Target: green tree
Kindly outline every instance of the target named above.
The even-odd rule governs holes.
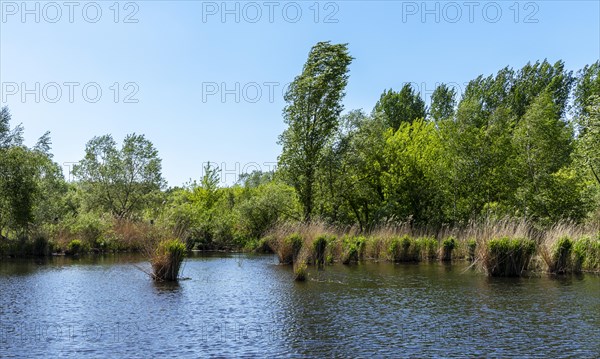
[[[456,104],[456,92],[454,88],[449,88],[446,84],[442,84],[437,86],[432,95],[431,100],[431,106],[429,110],[430,117],[435,121],[439,121],[443,119],[447,119],[453,117],[455,111],[454,108]]]
[[[23,146],[23,128],[20,124],[11,130],[10,126],[11,116],[8,108],[4,107],[0,111],[0,232],[5,228],[12,230],[20,237],[26,236],[29,230],[60,217],[64,210],[64,195],[66,191],[66,185],[60,167],[53,161],[50,151],[51,140],[48,132],[43,135],[32,149]]]
[[[73,173],[81,183],[88,209],[98,208],[111,213],[118,218],[128,218],[155,204],[165,183],[161,173],[161,160],[158,156],[158,151],[154,148],[153,144],[142,135],[130,134],[125,137],[121,148],[117,150],[117,144],[110,135],[95,137],[86,144],[85,157],[74,168]]]
[[[309,221],[313,212],[315,178],[323,156],[323,149],[334,133],[338,126],[339,116],[343,109],[342,100],[345,94],[344,90],[348,80],[348,68],[352,61],[346,44],[332,44],[328,42],[319,42],[311,50],[301,74],[294,79],[285,95],[287,104],[284,110],[284,120],[288,127],[279,138],[279,143],[283,146],[282,153],[279,158],[279,168],[286,181],[292,185],[296,190],[303,208],[304,220]]]
[[[528,216],[536,218],[544,218],[549,216],[550,210],[547,199],[551,185],[552,175],[564,167],[569,165],[572,148],[572,130],[565,121],[558,117],[558,111],[550,93],[544,91],[534,101],[515,129],[514,138],[514,144],[517,151],[518,169],[521,184],[517,193],[523,212]]]
[[[589,111],[594,109],[594,106],[597,106],[600,95],[600,59],[591,65],[586,65],[583,69],[579,71],[576,82],[577,82],[574,93],[574,99],[576,114],[582,117],[589,115]]]
[[[425,118],[426,114],[425,104],[419,93],[415,91],[410,84],[405,84],[399,93],[391,90],[384,91],[374,108],[374,112],[382,115],[388,126],[396,131],[404,121],[409,123],[420,118]]]
[[[388,131],[386,145],[384,153],[389,164],[389,168],[383,177],[384,188],[387,210],[390,219],[409,220],[421,225],[434,224],[441,224],[443,220],[443,215],[439,209],[442,208],[443,192],[439,186],[442,182],[441,177],[446,171],[441,167],[442,163],[443,149],[439,135],[433,123],[420,119],[410,123],[403,123],[396,132]]]

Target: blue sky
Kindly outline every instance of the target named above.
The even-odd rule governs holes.
[[[354,59],[344,102],[346,110],[362,108],[370,112],[384,88],[400,89],[405,82],[413,82],[427,101],[437,82],[451,83],[460,93],[465,82],[481,74],[490,75],[505,66],[520,67],[529,61],[563,59],[569,69],[576,70],[600,58],[600,7],[598,1],[475,1],[471,2],[401,1],[260,1],[254,2],[158,1],[116,1],[66,2],[2,1],[0,5],[0,102],[11,109],[14,124],[23,123],[27,142],[31,144],[47,130],[52,132],[54,158],[68,174],[69,164],[82,158],[86,142],[94,136],[110,133],[119,141],[128,133],[143,133],[156,145],[163,160],[163,173],[170,185],[175,186],[202,175],[203,162],[214,162],[225,168],[221,181],[231,183],[241,171],[256,169],[270,170],[280,151],[276,138],[285,129],[281,113],[285,104],[282,95],[286,84],[299,74],[311,46],[319,41],[346,42]]]

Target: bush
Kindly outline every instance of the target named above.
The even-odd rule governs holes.
[[[536,247],[534,242],[526,238],[513,238],[503,237],[490,240],[487,244],[483,260],[484,266],[489,276],[502,276],[506,277],[521,276],[523,272],[527,270],[530,259],[534,252]]]
[[[51,254],[53,249],[52,247],[53,247],[49,240],[44,235],[38,234],[36,236],[35,234],[33,241],[32,254],[35,256],[47,256]]]
[[[151,259],[151,263],[153,271],[153,279],[159,281],[177,281],[180,268],[186,253],[186,245],[181,241],[177,239],[160,241]]]
[[[68,245],[67,246],[66,253],[70,255],[78,255],[84,252],[84,245],[82,241],[77,239],[73,239],[75,240],[70,241]]]

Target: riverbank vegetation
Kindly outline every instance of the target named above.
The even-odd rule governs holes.
[[[294,264],[292,253],[298,253],[304,263],[320,268],[319,259],[324,257],[323,263],[328,264],[340,263],[349,265],[364,261],[385,261],[399,263],[413,263],[438,261],[467,260],[491,276],[522,276],[534,271],[556,274],[590,272],[600,273],[600,228],[573,223],[556,225],[547,230],[541,230],[531,223],[506,218],[473,222],[463,227],[445,228],[436,231],[426,231],[406,225],[402,226],[381,227],[369,233],[360,232],[357,227],[342,229],[322,223],[284,223],[271,230],[265,239],[282,264]]]
[[[283,116],[287,127],[278,140],[283,148],[276,171],[243,174],[235,185],[221,186],[219,168],[208,163],[197,179],[177,187],[167,187],[158,150],[143,134],[129,134],[120,144],[110,135],[95,136],[86,144],[85,155],[73,169],[74,181],[66,181],[59,165],[52,159],[50,134],[44,134],[32,148],[24,145],[22,125],[14,125],[8,107],[0,110],[0,256],[100,253],[119,251],[142,251],[148,244],[176,238],[188,249],[216,250],[273,249],[283,263],[354,263],[364,260],[386,260],[402,262],[467,259],[491,274],[520,274],[532,268],[558,274],[600,270],[600,61],[573,72],[562,62],[536,61],[515,69],[506,67],[491,75],[476,77],[462,89],[439,83],[428,100],[410,83],[383,92],[372,110],[344,110],[343,101],[353,60],[346,45],[323,42],[313,46],[302,70],[288,88]],[[304,265],[297,265],[298,279],[306,272]]]

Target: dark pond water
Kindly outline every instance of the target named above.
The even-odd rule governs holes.
[[[440,264],[396,265],[387,263],[329,267],[323,272],[311,271],[311,280],[305,283],[293,283],[291,268],[278,265],[274,256],[215,255],[191,257],[186,261],[183,276],[191,278],[174,285],[153,283],[136,265],[149,269],[141,257],[115,256],[74,260],[59,258],[37,263],[32,260],[10,261],[3,258],[0,267],[0,357],[62,357],[92,358],[187,357],[465,357],[600,357],[600,277],[591,275],[556,279],[544,276],[524,279],[489,279],[461,264],[450,266]]]

